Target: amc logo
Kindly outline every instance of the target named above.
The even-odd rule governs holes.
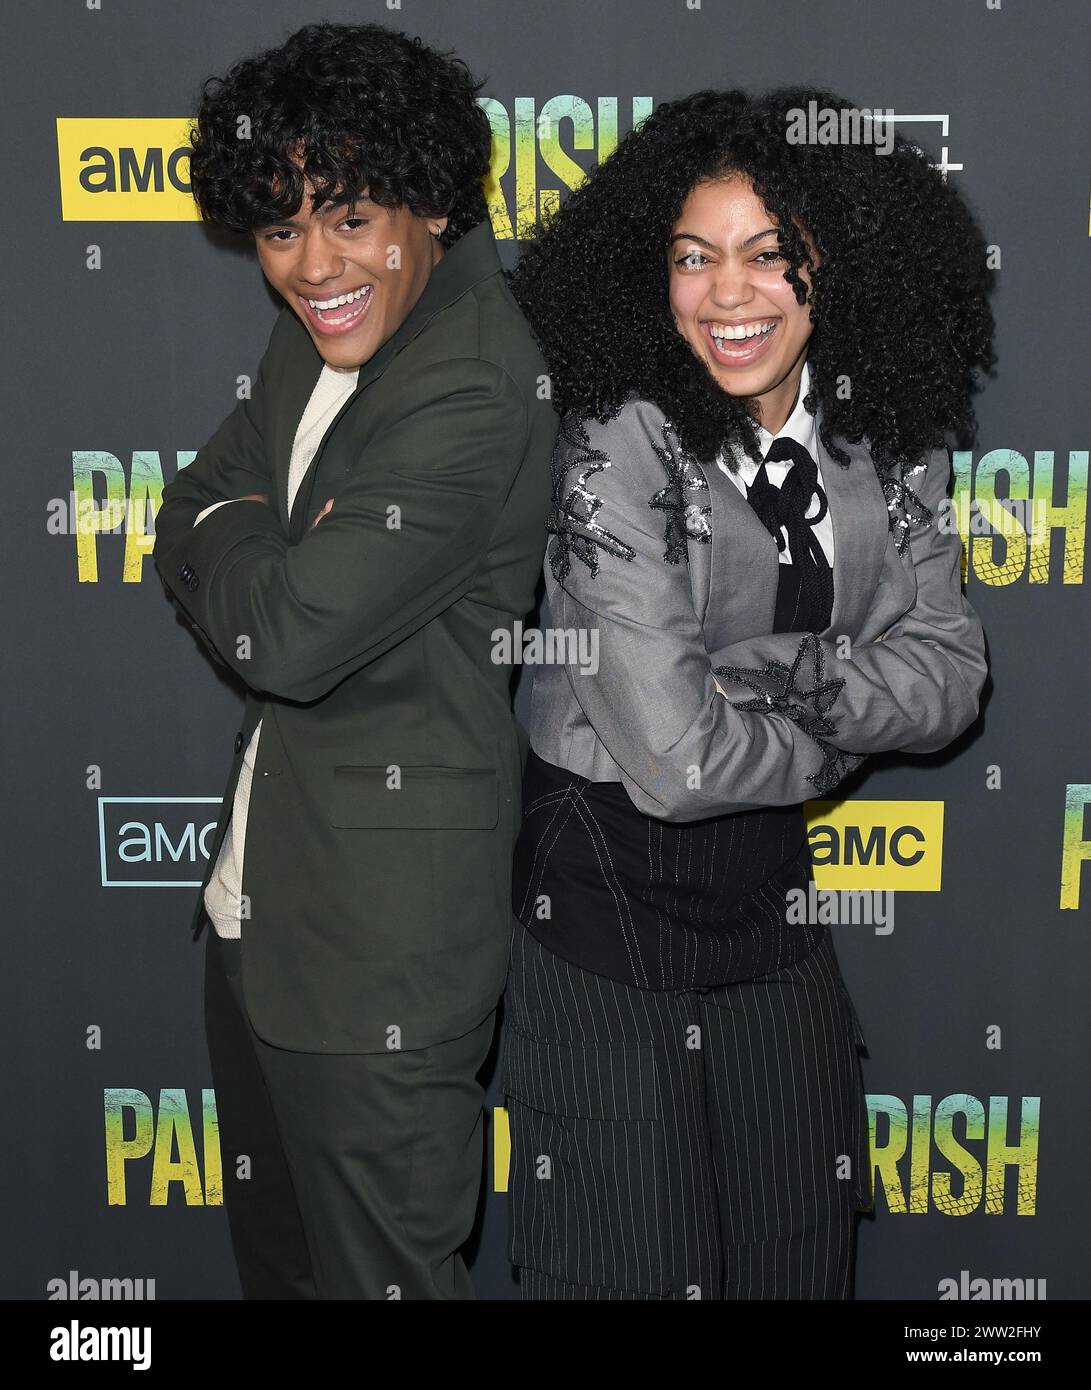
[[[171,118],[57,118],[58,162],[63,221],[198,221],[199,211],[191,193],[189,163],[191,148],[188,138],[192,120]]]
[[[218,797],[102,797],[98,798],[101,881],[103,887],[200,887],[223,799]],[[214,806],[216,811],[205,811],[204,806]]]
[[[857,890],[940,891],[941,885],[944,803],[940,801],[844,801],[808,801],[805,811],[816,886],[820,889]]]

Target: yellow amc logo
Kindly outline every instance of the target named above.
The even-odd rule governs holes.
[[[941,883],[944,803],[940,801],[809,801],[804,807],[817,889],[852,890],[940,891]]]
[[[57,118],[57,137],[62,216],[64,221],[163,221],[199,220],[199,211],[190,191],[189,144],[190,118],[119,119],[109,118]]]

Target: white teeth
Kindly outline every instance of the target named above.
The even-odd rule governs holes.
[[[353,292],[325,301],[311,299],[307,301],[315,310],[330,310],[356,301],[370,291],[371,286],[365,286]]]
[[[715,325],[710,328],[711,335],[719,341],[727,340],[740,341],[767,333],[775,327],[776,321],[767,321],[746,325],[733,326],[723,325]]]

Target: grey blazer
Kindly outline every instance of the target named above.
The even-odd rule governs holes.
[[[734,483],[715,465],[688,456],[658,406],[633,396],[607,424],[570,415],[563,420],[553,457],[553,491],[545,574],[555,649],[568,650],[568,661],[535,669],[529,730],[531,746],[547,761],[596,781],[622,781],[637,809],[664,820],[683,821],[828,795],[869,754],[892,749],[921,754],[942,748],[975,720],[987,668],[982,626],[961,589],[961,537],[939,523],[951,471],[947,450],[938,448],[899,478],[881,483],[867,447],[839,440],[852,462],[842,466],[820,447],[818,459],[834,529],[834,595],[831,625],[821,633],[772,633],[778,568],[777,545]],[[585,656],[598,642],[597,661],[573,662],[574,635],[584,628]]]

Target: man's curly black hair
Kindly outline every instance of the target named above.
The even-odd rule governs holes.
[[[205,221],[241,234],[294,216],[303,202],[304,174],[314,182],[313,208],[367,194],[384,208],[406,205],[417,215],[450,218],[439,240],[447,247],[488,216],[483,183],[490,166],[491,128],[475,97],[480,87],[461,60],[426,47],[420,40],[380,26],[321,23],[303,26],[281,46],[235,63],[225,76],[206,79],[191,139],[191,187]],[[289,156],[302,154],[302,171]]]
[[[760,96],[707,90],[659,106],[571,193],[517,266],[509,281],[549,364],[555,408],[608,420],[632,391],[657,404],[675,426],[682,446],[699,458],[711,458],[725,444],[761,460],[751,400],[726,393],[677,328],[668,301],[668,241],[689,192],[702,181],[736,173],[748,176],[779,232],[797,302],[807,302],[798,268],[805,265],[812,282],[808,410],[822,409],[822,444],[845,466],[850,456],[832,442],[837,435],[855,444],[867,437],[879,477],[945,443],[945,431],[968,437],[976,426],[972,400],[976,372],[991,370],[993,319],[987,300],[991,280],[984,238],[959,195],[916,147],[897,135],[889,155],[868,144],[791,144],[786,137],[790,110],[851,108],[851,103],[825,91],[786,86]],[[793,217],[809,232],[823,261],[814,271]],[[847,377],[852,395],[837,390]]]

